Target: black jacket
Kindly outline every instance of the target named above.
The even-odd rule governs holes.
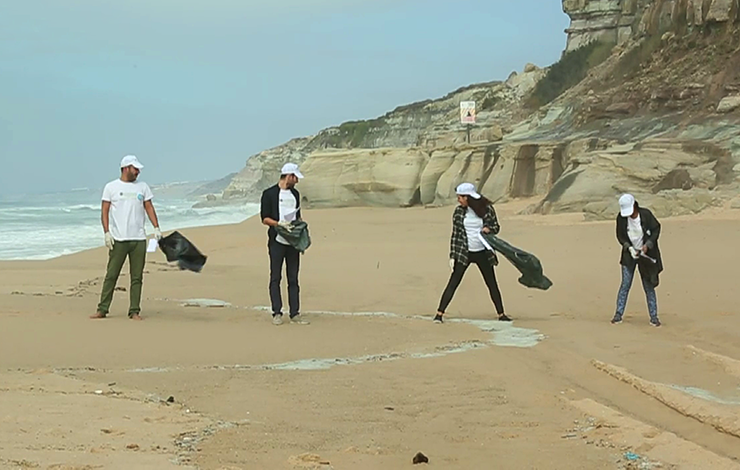
[[[656,264],[644,258],[640,258],[636,260],[632,258],[629,249],[632,245],[628,235],[628,218],[618,215],[616,221],[616,237],[622,247],[620,262],[622,266],[632,267],[637,263],[642,276],[646,276],[654,287],[659,286],[659,275],[663,270],[663,264],[658,242],[661,230],[661,225],[649,209],[642,208],[638,208],[643,232],[643,243],[648,247],[647,256],[656,260]]]
[[[280,188],[277,184],[263,191],[261,198],[261,207],[260,214],[261,220],[268,218],[278,221],[280,220],[279,203]],[[296,219],[301,219],[300,202],[301,204],[300,193],[294,188],[289,188],[296,200],[296,209],[297,207]],[[269,240],[274,240],[277,236],[277,230],[273,227],[269,227],[268,232]]]

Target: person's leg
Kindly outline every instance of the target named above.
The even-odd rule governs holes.
[[[467,269],[467,266],[460,263],[456,262],[452,273],[442,296],[439,304],[437,316],[435,317],[435,321],[439,320],[440,321],[445,312],[462,280]]]
[[[270,273],[269,292],[271,301],[272,315],[278,319],[282,316],[282,303],[281,288],[282,270],[286,252],[287,246],[273,240],[268,243],[268,247],[270,262]]]
[[[299,283],[300,253],[294,247],[287,247],[285,259],[286,267],[286,272],[288,284],[288,288],[290,315],[291,319],[292,319],[300,314],[300,288]]]
[[[660,322],[658,318],[658,314],[657,297],[655,289],[649,280],[649,276],[645,274],[640,270],[641,279],[643,287],[646,297],[647,303],[650,319],[650,323],[654,326],[661,326]]]
[[[130,272],[130,298],[129,317],[133,319],[140,319],[139,315],[141,310],[140,304],[141,300],[143,281],[143,274],[146,256],[146,240],[128,242],[129,246],[128,253]]]
[[[113,295],[120,272],[127,256],[127,249],[124,242],[115,242],[113,248],[109,251],[109,255],[106,272],[101,291],[100,301],[97,307],[97,313],[90,318],[103,318],[108,314],[113,297]]]
[[[494,269],[489,260],[486,252],[477,252],[475,253],[471,253],[471,261],[477,265],[489,290],[489,294],[498,314],[500,319],[505,320],[510,320],[505,314],[502,298],[497,282]]]
[[[617,297],[617,301],[616,312],[612,320],[612,323],[620,323],[622,319],[627,303],[634,276],[635,266],[636,265],[628,266],[621,265],[622,280]]]

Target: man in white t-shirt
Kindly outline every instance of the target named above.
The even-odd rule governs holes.
[[[101,215],[102,225],[104,230],[105,244],[109,251],[107,269],[96,314],[90,317],[96,319],[107,318],[117,281],[124,262],[128,257],[131,277],[129,293],[130,303],[128,315],[131,319],[140,320],[140,306],[146,250],[145,214],[154,226],[154,235],[157,240],[162,238],[156,213],[152,203],[153,195],[151,189],[145,182],[136,181],[143,166],[134,155],[128,155],[123,158],[120,165],[121,169],[121,177],[108,183],[103,190]]]
[[[294,187],[303,176],[295,163],[287,163],[282,167],[279,182],[263,192],[261,199],[261,219],[264,225],[268,225],[268,249],[270,261],[270,276],[269,291],[271,300],[273,323],[279,326],[283,321],[281,287],[282,267],[285,262],[287,276],[291,323],[298,324],[308,324],[300,316],[300,291],[298,279],[300,263],[300,253],[281,236],[277,233],[276,226],[280,225],[285,227],[289,226],[292,221],[301,219],[300,194]]]

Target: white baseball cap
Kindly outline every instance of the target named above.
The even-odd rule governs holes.
[[[303,174],[299,171],[298,165],[293,163],[287,163],[282,167],[281,171],[281,175],[294,175],[300,179],[304,178]]]
[[[462,183],[456,187],[456,192],[458,195],[469,196],[475,199],[481,199],[481,194],[477,193],[474,185],[470,183]]]
[[[123,168],[130,166],[134,166],[136,168],[140,170],[144,167],[138,160],[136,156],[132,155],[127,155],[121,160],[121,164],[120,167]]]
[[[619,198],[620,212],[621,216],[626,217],[631,216],[634,212],[635,198],[630,194],[624,194]]]

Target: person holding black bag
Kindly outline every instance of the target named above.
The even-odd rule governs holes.
[[[483,277],[496,310],[500,321],[512,321],[505,313],[501,294],[496,279],[494,268],[498,263],[495,252],[487,249],[478,235],[480,233],[488,233],[499,234],[500,226],[492,203],[477,192],[474,185],[470,183],[462,183],[456,189],[458,204],[453,214],[452,232],[450,246],[449,262],[452,273],[447,285],[440,300],[437,313],[433,319],[434,323],[443,323],[445,311],[452,299],[469,265],[473,263],[477,265]]]
[[[282,266],[286,265],[290,311],[290,319],[292,324],[308,324],[300,315],[300,291],[299,282],[300,252],[278,233],[277,227],[289,231],[293,230],[292,222],[301,220],[300,194],[294,187],[303,176],[296,164],[292,163],[287,163],[282,167],[279,182],[262,192],[260,216],[263,224],[268,226],[268,250],[270,262],[270,274],[269,291],[271,302],[273,324],[279,325],[283,324],[282,299],[281,292]]]

